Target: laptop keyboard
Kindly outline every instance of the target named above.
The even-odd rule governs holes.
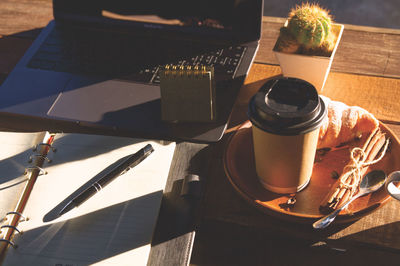
[[[214,66],[216,80],[227,79],[232,79],[246,49],[244,46],[208,47],[194,43],[171,42],[157,41],[150,42],[137,38],[133,39],[119,34],[78,30],[71,31],[55,29],[47,38],[43,44],[29,62],[28,67],[40,69],[83,74],[106,76],[139,82],[156,84],[160,82],[158,71],[163,66],[169,64],[189,66],[201,65]]]

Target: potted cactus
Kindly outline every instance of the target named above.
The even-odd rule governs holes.
[[[334,55],[340,41],[344,26],[340,24],[335,24],[329,12],[316,4],[303,3],[303,4],[292,9],[284,25],[280,30],[280,34],[275,45],[273,50],[282,70],[283,75],[287,77],[293,77],[305,80],[313,84],[320,93],[321,93],[328,76]]]

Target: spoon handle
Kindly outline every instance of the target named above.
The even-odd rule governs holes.
[[[334,221],[336,217],[340,212],[342,210],[346,207],[354,200],[363,195],[365,193],[357,193],[356,195],[349,200],[339,208],[315,222],[313,224],[313,228],[317,229],[321,229],[325,228]]]

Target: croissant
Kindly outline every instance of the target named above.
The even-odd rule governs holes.
[[[333,148],[357,138],[361,137],[363,134],[371,132],[379,126],[379,121],[370,113],[361,107],[355,106],[349,106],[341,102],[334,101],[325,96],[321,96],[325,103],[328,110],[328,114],[324,119],[320,128],[318,144],[316,149],[327,148]]]

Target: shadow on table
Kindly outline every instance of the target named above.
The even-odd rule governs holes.
[[[196,237],[194,249],[191,262],[194,265],[337,265],[380,265],[384,261],[384,265],[397,265],[400,260],[400,254],[392,250],[380,249],[373,246],[360,245],[354,241],[338,241],[328,242],[302,239],[277,232],[267,232],[253,228],[231,224],[232,223],[209,222],[202,225]],[[394,225],[393,229],[398,228],[399,224]]]
[[[184,185],[184,179],[186,174],[192,174],[200,176],[200,183],[194,184],[200,186],[196,191],[202,192],[204,188],[203,184],[205,169],[202,162],[206,162],[205,157],[209,155],[209,146],[199,151],[191,158],[188,169],[183,171],[186,173],[182,176],[169,177],[169,179],[173,179],[172,188],[164,193],[158,221],[155,234],[152,242],[152,246],[155,246],[177,238],[182,237],[189,233],[193,232],[197,227],[197,223],[200,199],[201,195],[192,195],[182,196],[182,188]],[[169,173],[172,174],[176,174],[180,175],[182,173]]]
[[[39,35],[43,28],[34,29],[20,32],[6,36],[0,36],[0,54],[2,59],[0,62],[0,85],[4,80],[6,76],[10,73],[22,56],[30,46],[35,38]],[[11,54],[10,51],[14,51]]]
[[[373,245],[379,245],[380,248],[391,250],[398,252],[400,251],[400,239],[399,235],[400,229],[400,221],[391,223],[375,227],[345,236],[339,239],[345,241],[352,241],[365,243]]]

